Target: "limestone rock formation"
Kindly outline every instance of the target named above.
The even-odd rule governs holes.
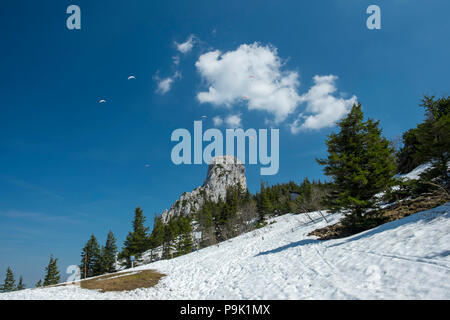
[[[165,210],[162,215],[162,219],[164,223],[167,223],[171,217],[175,217],[181,214],[188,215],[202,207],[205,198],[213,201],[217,203],[220,199],[225,200],[226,196],[226,191],[228,187],[240,185],[244,191],[247,187],[245,173],[245,166],[232,156],[218,156],[212,160],[208,167],[207,176],[202,186],[198,187],[191,192],[186,192],[173,204],[169,210]]]

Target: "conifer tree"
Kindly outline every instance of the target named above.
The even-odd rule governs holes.
[[[426,111],[426,119],[423,124],[419,125],[420,134],[418,138],[419,142],[418,150],[422,157],[426,157],[433,162],[433,168],[426,173],[422,175],[423,179],[431,181],[437,178],[446,190],[450,192],[450,172],[448,167],[450,163],[450,96],[445,98],[436,99],[432,97],[425,96],[421,105]]]
[[[86,276],[89,277],[100,275],[102,271],[102,266],[101,251],[98,243],[96,237],[92,234],[90,238],[83,249],[82,248],[80,269],[81,269],[83,273],[86,267]]]
[[[161,218],[162,217],[155,216],[154,221],[153,229],[151,235],[151,247],[154,248],[158,247],[162,245],[164,241],[164,224]]]
[[[264,182],[261,182],[261,188],[257,204],[257,208],[260,218],[260,220],[263,220],[265,215],[269,214],[271,210],[271,205],[269,197],[269,193],[266,190],[266,188]]]
[[[192,251],[193,244],[191,232],[192,232],[191,219],[187,217],[183,216],[181,216],[178,221],[180,233],[179,245],[178,254],[181,255],[189,253]]]
[[[374,195],[386,189],[393,183],[392,178],[395,172],[395,164],[393,156],[393,151],[388,140],[381,136],[381,131],[378,127],[379,123],[370,119],[366,122],[363,121],[363,114],[360,104],[353,106],[349,114],[338,123],[340,131],[329,135],[326,141],[328,149],[328,159],[317,159],[318,163],[325,166],[324,170],[326,175],[333,178],[333,192],[329,198],[328,204],[331,210],[347,209],[351,211],[345,220],[349,227],[355,228],[363,222],[363,216],[367,209],[373,208],[375,200]]]
[[[174,218],[169,220],[168,227],[170,229],[170,233],[171,237],[169,241],[170,243],[170,249],[172,253],[171,257],[173,257],[177,255],[178,246],[177,246],[179,241],[179,237],[181,233],[180,231],[180,227],[178,223],[179,218]]]
[[[36,283],[35,287],[38,288],[42,287],[42,280],[40,280]]]
[[[133,231],[129,233],[124,243],[124,251],[129,255],[139,255],[148,249],[147,234],[148,228],[144,226],[145,218],[141,209],[138,206],[135,210],[133,222],[132,223]]]
[[[164,227],[164,234],[163,253],[163,257],[164,259],[168,259],[173,258],[173,251],[176,249],[174,245],[174,241],[179,234],[179,229],[177,224],[175,218],[171,217],[169,221]]]
[[[398,170],[401,174],[409,172],[418,166],[427,162],[432,161],[434,166],[433,170],[422,177],[429,181],[437,177],[443,185],[448,188],[450,176],[448,170],[448,165],[450,154],[447,150],[450,150],[450,96],[439,98],[425,95],[420,106],[425,109],[425,118],[423,122],[403,134],[403,145],[398,154]]]
[[[57,258],[53,258],[53,254],[52,256],[51,254],[50,259],[48,266],[45,269],[46,273],[43,285],[45,286],[54,285],[58,284],[60,280],[60,276],[59,271],[57,267]]]
[[[153,262],[153,250],[160,246],[162,246],[164,241],[164,224],[160,216],[155,215],[153,227],[151,235],[148,238],[148,245],[151,250],[151,259]]]
[[[6,272],[6,276],[3,284],[1,287],[1,291],[4,292],[8,292],[15,291],[16,289],[14,275],[10,267],[8,267]]]
[[[20,276],[18,285],[17,286],[17,290],[23,290],[27,287],[23,284],[23,278],[24,277]]]
[[[101,272],[103,273],[107,272],[110,273],[115,271],[115,265],[114,267],[117,250],[116,240],[112,231],[109,231],[106,242],[105,246],[102,249],[101,259],[102,265]]]

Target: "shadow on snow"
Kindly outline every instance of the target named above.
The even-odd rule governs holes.
[[[278,248],[267,251],[261,252],[255,256],[259,256],[276,253],[283,251],[287,249],[293,248],[306,245],[317,243],[322,241],[314,239],[305,239],[285,245]]]

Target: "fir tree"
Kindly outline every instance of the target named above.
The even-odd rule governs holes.
[[[8,292],[15,291],[16,289],[14,275],[10,267],[8,267],[6,272],[6,276],[3,284],[1,288],[1,291],[4,292]]]
[[[81,263],[80,268],[83,273],[86,267],[86,276],[89,277],[100,275],[102,271],[102,266],[101,251],[98,243],[96,237],[92,234],[85,246],[82,250],[81,257]]]
[[[392,178],[395,172],[395,166],[392,149],[388,140],[381,136],[381,131],[378,127],[379,123],[370,119],[366,122],[363,121],[363,114],[360,104],[353,106],[348,116],[338,123],[341,132],[330,134],[326,142],[329,154],[327,159],[317,160],[319,164],[325,165],[325,174],[333,178],[333,194],[329,197],[328,205],[333,212],[342,209],[351,210],[345,221],[349,227],[356,228],[363,223],[363,215],[369,209],[374,207],[374,195],[386,189],[393,183]]]
[[[60,280],[60,276],[59,271],[57,267],[57,258],[54,259],[52,254],[48,265],[45,269],[46,273],[43,285],[45,286],[54,285],[58,284]]]
[[[170,231],[169,230],[170,237],[168,240],[170,249],[171,257],[172,258],[174,257],[174,253],[176,254],[178,248],[177,247],[177,243],[179,240],[178,238],[180,234],[180,228],[178,224],[178,222],[176,218],[172,218],[169,222],[167,226],[167,227]]]
[[[193,244],[191,232],[192,232],[191,221],[191,219],[187,217],[181,216],[178,220],[178,222],[180,233],[179,245],[178,254],[181,255],[189,253],[192,251]]]
[[[24,277],[20,276],[18,285],[17,286],[17,290],[23,290],[27,287],[23,284],[23,278]]]
[[[151,259],[153,262],[153,250],[160,246],[162,246],[164,241],[164,224],[160,216],[155,215],[153,227],[151,235],[148,238],[148,245],[151,250]]]
[[[173,258],[173,254],[176,250],[176,246],[175,240],[179,234],[179,228],[175,219],[176,218],[171,217],[167,224],[164,227],[164,236],[163,251],[162,255],[164,259],[168,259]]]
[[[161,218],[162,217],[155,216],[154,221],[153,229],[151,235],[151,248],[156,248],[162,245],[164,241],[164,224]]]
[[[42,287],[42,280],[40,280],[36,283],[35,287],[38,288]]]
[[[144,226],[145,221],[145,217],[142,210],[138,206],[135,210],[133,222],[132,223],[133,231],[129,233],[124,243],[124,248],[121,255],[122,257],[127,258],[128,264],[130,264],[129,257],[133,255],[138,257],[149,248],[148,235],[147,236],[148,228]]]
[[[257,204],[257,208],[260,218],[261,221],[264,220],[265,215],[269,214],[271,211],[271,204],[269,196],[269,192],[266,189],[264,182],[261,182],[261,188]]]
[[[407,173],[411,171],[421,164],[429,161],[429,156],[420,152],[420,137],[421,133],[419,128],[413,128],[405,132],[404,132],[402,136],[403,146],[397,154],[398,172],[403,174]]]
[[[171,229],[166,225],[164,228],[164,238],[162,252],[162,258],[165,259],[170,259],[171,257],[171,242],[173,237],[171,231]]]
[[[418,166],[427,162],[432,161],[434,166],[433,170],[422,177],[429,181],[438,178],[444,187],[449,188],[450,180],[450,176],[448,170],[448,163],[450,159],[450,96],[439,98],[437,99],[433,96],[424,96],[420,106],[425,109],[425,118],[423,122],[403,134],[403,146],[398,153],[398,170],[401,174],[409,172]]]
[[[436,99],[432,97],[425,96],[421,105],[426,111],[426,119],[424,123],[418,126],[421,133],[419,137],[419,152],[423,157],[427,156],[433,163],[433,168],[420,177],[430,182],[436,179],[448,192],[450,189],[450,173],[448,167],[450,159],[450,96],[445,98]]]
[[[106,242],[105,246],[102,249],[102,254],[101,258],[102,262],[102,273],[106,272],[110,273],[115,271],[115,265],[114,267],[117,250],[116,241],[114,235],[112,231],[109,231]]]

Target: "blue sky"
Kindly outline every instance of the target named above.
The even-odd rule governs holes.
[[[142,206],[150,226],[154,214],[170,206],[180,194],[201,184],[206,176],[206,165],[173,165],[169,155],[175,143],[170,141],[171,132],[178,128],[193,129],[193,121],[205,116],[203,128],[214,127],[213,117],[239,116],[243,128],[280,128],[280,169],[277,175],[260,177],[258,164],[246,167],[250,191],[257,191],[261,178],[271,183],[324,177],[314,158],[326,155],[324,140],[334,127],[300,128],[294,135],[289,124],[301,124],[318,101],[310,91],[315,86],[314,77],[336,76],[325,84],[334,89],[327,97],[342,108],[354,96],[361,102],[366,116],[380,120],[385,135],[393,139],[422,120],[422,113],[418,105],[423,94],[448,95],[450,45],[448,41],[450,26],[448,1],[411,1],[401,0],[379,1],[203,1],[42,1],[2,0],[0,15],[0,129],[0,279],[4,278],[6,267],[11,266],[16,275],[23,275],[26,284],[31,287],[41,278],[51,252],[58,258],[63,278],[66,266],[79,263],[81,248],[93,232],[103,244],[107,233],[111,228],[121,245],[130,227],[134,208]],[[208,102],[200,99],[198,94],[219,83],[226,87],[234,81],[230,66],[235,66],[240,49],[251,55],[257,48],[280,63],[267,78],[257,78],[264,85],[276,85],[282,79],[295,94],[286,116],[276,120],[277,105],[272,109],[251,91],[248,102],[235,98],[246,93],[235,87],[231,93],[223,89]],[[218,61],[230,52],[230,65],[222,65],[222,71],[207,75],[213,65],[197,63],[201,57],[220,49]],[[381,7],[382,30],[367,30],[365,10],[372,3]],[[81,30],[67,30],[66,25],[66,7],[76,3],[81,9]],[[167,78],[173,79],[168,92],[158,91],[158,83]],[[192,34],[192,48],[183,53],[178,50],[177,44],[185,43]],[[231,98],[226,104],[221,97],[229,94]],[[250,62],[254,67],[260,61],[256,58]],[[246,51],[242,45],[254,46]],[[137,79],[126,80],[132,74]]]

